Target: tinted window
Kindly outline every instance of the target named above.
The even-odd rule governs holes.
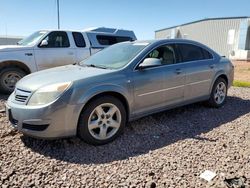
[[[116,41],[117,43],[122,42],[128,41],[132,41],[132,38],[128,37],[122,37],[118,36],[117,38],[116,36]]]
[[[72,33],[76,46],[79,47],[86,47],[86,44],[84,38],[82,34],[78,32],[74,32]]]
[[[156,58],[161,60],[162,65],[172,64],[176,63],[176,58],[174,48],[172,45],[166,45],[162,46],[158,48],[157,48],[150,52],[146,58]]]
[[[41,46],[41,47],[46,48],[57,48],[68,47],[70,46],[68,37],[66,32],[60,31],[56,31],[49,33],[44,39],[45,41],[46,39],[48,43],[49,44],[45,46]]]
[[[103,45],[111,45],[121,42],[127,41],[131,41],[131,38],[129,37],[113,36],[97,35],[97,39],[100,44]]]
[[[204,59],[212,59],[214,57],[210,54],[212,53],[210,53],[206,50],[205,49],[201,49],[203,53]]]
[[[182,58],[182,61],[186,62],[187,61],[203,60],[206,59],[212,59],[212,55],[206,50],[200,47],[194,45],[188,44],[179,44],[178,47],[179,47]]]

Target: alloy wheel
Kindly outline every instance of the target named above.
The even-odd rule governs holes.
[[[214,99],[217,104],[222,104],[224,102],[226,95],[226,90],[227,90],[226,86],[224,82],[219,82],[216,87],[214,94]]]
[[[117,106],[113,104],[109,103],[103,103],[105,104],[101,104],[94,109],[91,113],[88,119],[88,129],[91,135],[96,139],[101,140],[105,140],[111,138],[118,131],[121,124],[121,113]]]

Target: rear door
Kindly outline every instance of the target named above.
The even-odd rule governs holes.
[[[186,85],[184,94],[185,96],[185,100],[190,100],[209,95],[210,85],[211,87],[212,78],[214,77],[215,71],[214,72],[215,67],[214,60],[212,54],[205,49],[202,48],[198,46],[192,44],[188,44],[184,43],[186,44],[178,44],[178,46],[181,56],[182,62],[185,66],[186,74],[186,80],[185,85]]]
[[[75,63],[76,59],[75,49],[71,46],[70,45],[70,41],[67,32],[63,31],[51,31],[44,39],[42,39],[47,41],[47,45],[43,45],[43,47],[40,43],[34,50],[36,63],[39,71],[40,70],[41,70],[58,66],[66,65]]]

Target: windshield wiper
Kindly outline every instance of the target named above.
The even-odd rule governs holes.
[[[107,67],[99,65],[89,64],[85,64],[85,66],[92,67],[96,68],[107,69]]]

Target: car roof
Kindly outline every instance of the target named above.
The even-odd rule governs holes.
[[[137,40],[133,42],[138,43],[151,43],[149,44],[156,43],[168,43],[166,42],[177,43],[181,42],[184,43],[194,43],[199,44],[203,45],[202,44],[196,41],[191,40],[187,39],[154,39],[152,40]]]
[[[192,44],[200,47],[206,49],[214,54],[215,54],[219,56],[219,54],[209,47],[199,42],[193,40],[185,39],[156,39],[152,40],[138,40],[131,42],[134,43],[147,43],[151,46],[157,46],[163,44],[164,46],[164,43],[181,43]]]
[[[199,42],[193,40],[185,39],[156,39],[152,40],[137,40],[132,42],[137,43],[146,43],[158,45],[166,43],[183,43],[192,44],[202,47],[209,49],[213,51],[212,49],[211,49],[207,46]]]

